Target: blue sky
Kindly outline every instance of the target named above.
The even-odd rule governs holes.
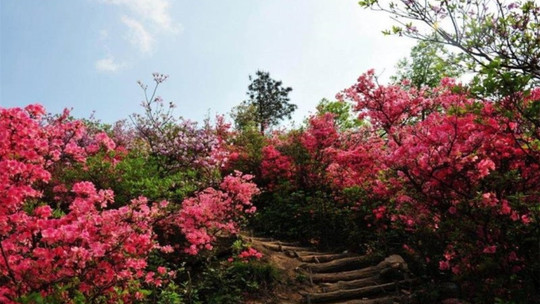
[[[177,104],[176,115],[200,121],[209,114],[227,113],[247,97],[248,75],[253,75],[258,69],[269,71],[272,78],[282,80],[284,85],[292,87],[291,102],[299,105],[293,119],[298,122],[311,112],[322,98],[333,98],[337,92],[351,85],[360,74],[374,67],[384,80],[390,76],[398,59],[407,55],[415,42],[406,38],[385,37],[380,32],[391,24],[387,15],[365,10],[359,7],[356,0],[229,0],[225,1],[147,0],[1,0],[0,5],[0,107],[12,107],[35,103],[42,103],[49,112],[56,113],[72,106],[75,117],[88,117],[94,110],[96,117],[105,122],[113,122],[141,110],[142,91],[137,84],[137,79],[151,85],[153,72],[169,74],[169,78],[160,88],[158,95]]]

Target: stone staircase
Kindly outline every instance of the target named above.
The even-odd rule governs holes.
[[[241,236],[244,240],[260,251],[273,257],[281,267],[289,276],[294,274],[303,278],[306,283],[299,287],[298,298],[285,300],[281,303],[310,303],[357,304],[380,304],[409,303],[411,294],[416,286],[417,281],[410,273],[406,263],[400,255],[391,255],[385,258],[372,255],[362,255],[346,252],[339,253],[321,252],[309,247],[300,246],[295,243],[282,242],[278,240],[248,236]]]

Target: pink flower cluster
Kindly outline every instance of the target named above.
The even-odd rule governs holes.
[[[178,215],[173,216],[170,220],[173,224],[179,226],[189,244],[185,252],[192,255],[196,255],[200,250],[204,249],[211,250],[213,247],[212,243],[216,240],[216,236],[226,234],[236,234],[239,228],[239,224],[246,214],[253,214],[257,209],[252,205],[251,198],[259,193],[257,186],[251,182],[252,176],[248,175],[243,175],[239,172],[235,172],[235,174],[226,176],[220,186],[220,190],[208,188],[198,193],[194,196],[183,201],[181,210]]]
[[[83,181],[74,184],[71,190],[74,197],[62,214],[57,214],[47,202],[39,201],[42,194],[40,187],[49,183],[57,166],[68,166],[74,162],[84,162],[89,155],[102,149],[107,150],[114,149],[115,145],[104,133],[89,135],[81,122],[68,120],[68,111],[58,118],[45,120],[44,115],[45,111],[41,106],[33,105],[24,108],[0,109],[0,219],[0,282],[0,303],[14,303],[16,299],[28,293],[38,291],[44,296],[55,293],[62,298],[74,289],[89,297],[99,296],[115,298],[119,290],[128,288],[134,281],[147,275],[146,269],[148,253],[157,246],[153,238],[152,220],[160,211],[158,206],[149,207],[145,198],[134,199],[128,206],[117,209],[106,209],[115,198],[111,190],[97,190],[92,183]]]
[[[255,249],[251,247],[246,250],[245,250],[238,254],[238,257],[243,260],[248,260],[253,259],[260,260],[263,256],[263,254]]]
[[[294,169],[293,164],[291,158],[287,156],[282,154],[274,145],[267,145],[262,149],[263,157],[261,166],[262,174],[265,178],[270,179],[278,177],[285,177],[289,178],[293,176]]]

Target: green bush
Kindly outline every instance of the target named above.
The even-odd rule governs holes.
[[[251,261],[247,262],[237,261],[233,262],[224,262],[217,265],[208,265],[202,275],[199,282],[195,284],[195,289],[197,294],[195,303],[220,304],[233,304],[242,303],[246,297],[254,297],[268,295],[278,278],[277,270],[272,266],[266,263],[259,261]]]

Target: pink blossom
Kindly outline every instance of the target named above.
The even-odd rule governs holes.
[[[450,265],[448,261],[439,261],[439,269],[445,271],[443,270],[447,270],[450,269]]]
[[[255,249],[250,247],[246,250],[242,251],[238,256],[240,259],[247,260],[251,258],[257,259],[258,260],[262,258],[263,256],[264,255]]]
[[[493,245],[489,246],[488,246],[483,249],[483,253],[492,254],[496,252],[497,246]]]
[[[482,178],[490,174],[489,173],[489,172],[495,170],[495,163],[490,159],[482,159],[477,165],[477,167],[480,173],[479,177]]]

